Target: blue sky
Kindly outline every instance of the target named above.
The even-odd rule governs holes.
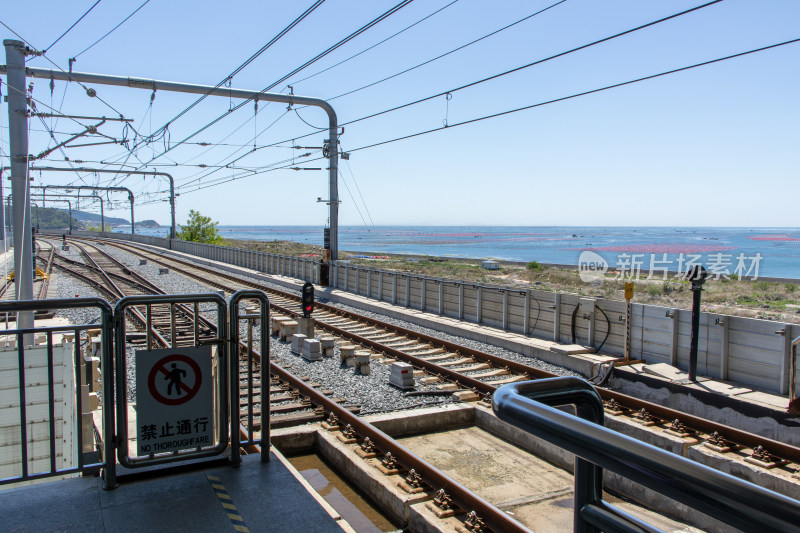
[[[350,225],[570,225],[797,226],[798,128],[800,121],[800,42],[702,68],[355,152],[342,166],[340,223]],[[589,90],[800,37],[800,3],[792,0],[727,0],[670,21],[492,81],[392,113],[346,126],[341,142],[345,151],[422,131]],[[215,182],[286,164],[325,168],[325,161],[302,162],[301,153],[319,157],[320,150],[293,150],[291,139],[314,131],[307,124],[325,126],[325,114],[314,108],[287,110],[285,105],[261,103],[256,116],[251,102],[192,139],[217,145],[184,144],[150,163],[150,159],[230,108],[229,99],[210,97],[170,125],[168,138],[140,146],[133,155],[119,145],[65,148],[66,156],[100,168],[120,168],[111,162],[171,172],[179,185],[178,221],[194,208],[224,224],[324,224],[328,210],[315,199],[327,197],[327,171],[275,170],[213,186]],[[219,82],[314,2],[269,3],[152,0],[111,35],[78,57],[73,70],[213,85]],[[675,0],[667,2],[568,0],[543,13],[454,54],[396,78],[331,102],[343,122],[454,88],[705,3]],[[417,0],[272,90],[328,99],[413,66],[538,11],[556,2],[459,0],[400,35],[343,64],[304,81],[299,81],[367,48],[452,2]],[[233,87],[260,90],[401,1],[328,0],[232,80]],[[127,138],[151,135],[197,97],[157,91],[150,110],[151,91],[94,85],[100,98],[133,122]],[[0,20],[39,49],[46,48],[97,0],[4,5]],[[60,67],[123,19],[141,3],[103,0],[45,55]],[[72,115],[113,116],[115,112],[74,83],[56,82],[52,95],[47,80],[35,80],[33,94],[40,112],[50,106]],[[137,217],[169,222],[163,181],[132,176],[112,182],[133,189],[137,196]],[[52,173],[33,176],[36,184],[112,184],[106,176]],[[37,154],[53,144],[38,118],[31,122],[31,153]],[[60,141],[84,129],[77,121],[44,119]],[[245,170],[224,168],[197,181],[210,170],[190,165],[223,165],[252,148],[282,142],[280,146],[260,149],[235,163]],[[8,154],[8,114],[3,105],[0,148]],[[119,140],[124,135],[120,123],[106,123],[99,131]],[[324,132],[296,141],[299,146],[321,147]],[[114,215],[128,217],[125,197],[111,197],[120,204]],[[48,157],[47,165],[67,166],[58,150]],[[51,69],[48,59],[34,58],[28,65]],[[16,37],[0,27],[4,39]]]

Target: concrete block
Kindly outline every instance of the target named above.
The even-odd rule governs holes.
[[[308,339],[304,338],[302,345],[302,357],[306,360],[311,361],[315,361],[322,360],[322,357],[320,347],[320,341],[313,339]],[[294,337],[304,337],[302,334],[298,334]]]
[[[282,340],[288,342],[292,340],[292,336],[296,333],[297,325],[298,325],[296,321],[290,320],[292,321],[285,321],[281,323],[280,331],[279,335]]]
[[[370,352],[363,350],[356,350],[352,356],[347,358],[346,363],[347,367],[358,367],[360,361],[369,361]]]
[[[348,359],[352,359],[354,357],[357,346],[353,345],[341,345],[340,348],[340,363],[347,363]]]
[[[250,305],[246,306],[245,313],[248,315],[260,315],[261,307],[258,305]],[[252,319],[253,325],[257,327],[260,323],[260,318],[258,319]]]
[[[334,337],[325,336],[319,339],[321,346],[321,351],[323,356],[328,357],[333,357],[335,353],[335,341]]]
[[[320,353],[316,353],[304,352],[302,354],[303,359],[310,362],[321,361],[322,357]]]
[[[398,387],[402,389],[411,389],[415,386],[413,374],[413,368],[410,364],[397,362],[391,365],[390,370],[390,384]]]
[[[370,375],[370,361],[372,354],[368,351],[357,351],[352,359],[354,363],[355,368],[359,370],[362,375]]]
[[[299,318],[298,321],[297,332],[302,334],[306,336],[306,338],[310,339],[314,338],[315,334],[315,320],[312,318]]]
[[[275,315],[270,318],[271,332],[274,335],[279,335],[281,324],[282,322],[287,320],[286,318],[280,315]]]
[[[300,355],[303,351],[303,346],[305,339],[306,341],[306,336],[301,334],[294,334],[291,338],[291,345],[290,349],[292,353]]]

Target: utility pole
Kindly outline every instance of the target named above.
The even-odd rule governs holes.
[[[28,148],[25,54],[25,47],[23,42],[15,40],[3,40],[6,53],[6,70],[8,90],[9,136],[10,164],[11,168],[14,245],[15,296],[17,300],[33,300],[33,270],[32,235],[28,172]],[[17,313],[17,329],[28,329],[34,327],[34,316],[32,311]],[[25,346],[32,343],[32,334],[26,334],[24,341]]]
[[[703,285],[707,278],[708,274],[707,270],[700,265],[695,265],[687,272],[686,277],[692,283],[691,287],[693,298],[691,320],[690,355],[688,377],[690,381],[695,382],[697,374],[697,363],[699,343],[699,331],[701,308],[701,294]]]

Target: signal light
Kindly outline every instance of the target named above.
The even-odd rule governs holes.
[[[310,318],[314,305],[314,287],[312,283],[307,282],[303,285],[301,294],[303,314],[303,318]]]

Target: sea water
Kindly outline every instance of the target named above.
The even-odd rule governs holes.
[[[383,226],[363,227],[339,226],[339,249],[343,251],[366,252],[379,255],[387,253],[502,260],[556,264],[577,265],[582,252],[589,250],[598,254],[613,268],[639,267],[646,275],[654,266],[657,274],[661,269],[684,272],[692,263],[699,263],[723,273],[800,279],[800,228],[701,228],[669,227],[457,226]],[[283,240],[316,245],[323,245],[323,228],[319,226],[218,226],[221,235],[226,238],[268,241]],[[138,229],[138,234],[166,236],[168,228]],[[123,226],[114,231],[126,232]]]

